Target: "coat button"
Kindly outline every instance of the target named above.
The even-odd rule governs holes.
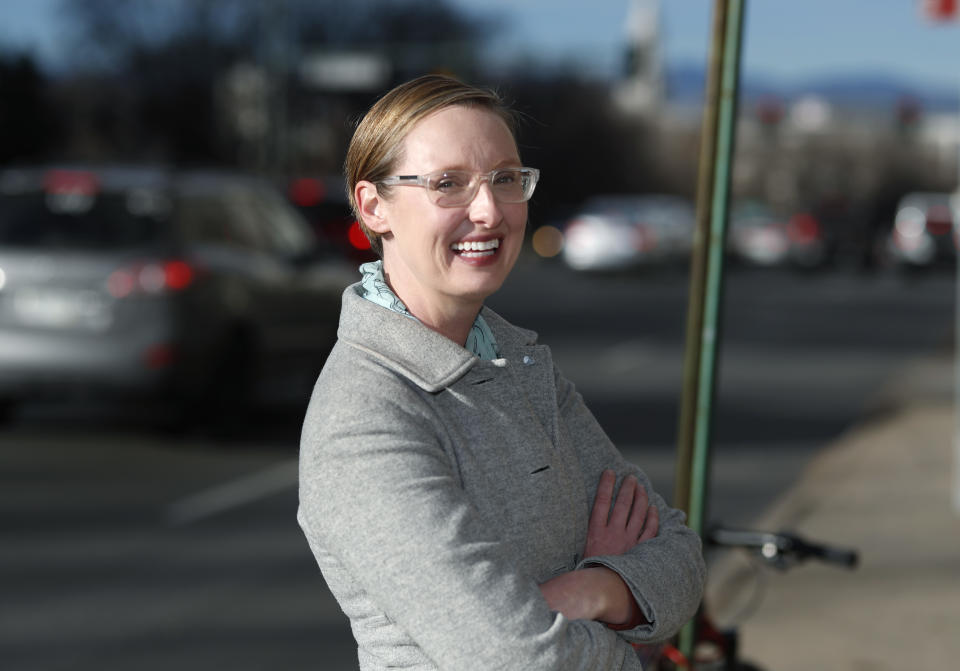
[[[531,365],[535,363],[535,361],[532,357],[528,356],[524,356],[522,360],[523,364],[527,365]]]

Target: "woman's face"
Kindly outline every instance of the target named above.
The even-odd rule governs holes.
[[[431,202],[425,187],[395,186],[389,200],[381,200],[383,222],[388,232],[383,238],[384,267],[392,288],[415,316],[429,320],[459,313],[463,308],[478,309],[487,297],[498,290],[512,268],[521,249],[527,216],[527,203],[500,203],[495,200],[487,182],[482,182],[479,190],[471,202],[459,207],[441,207]],[[505,122],[494,113],[478,108],[455,106],[437,111],[417,123],[405,138],[401,161],[395,174],[418,175],[453,169],[484,173],[500,168],[521,166],[516,144]],[[480,242],[494,249],[481,252],[463,251],[460,246],[468,242]]]

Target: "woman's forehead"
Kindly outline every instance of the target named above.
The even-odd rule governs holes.
[[[459,106],[452,106],[433,113],[418,122],[407,135],[404,141],[402,164],[417,164],[420,169],[460,168],[481,169],[488,165],[492,168],[507,163],[515,163],[519,161],[518,151],[513,136],[504,120],[495,112],[482,108]]]

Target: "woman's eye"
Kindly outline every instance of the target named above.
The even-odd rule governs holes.
[[[469,180],[460,177],[456,175],[445,175],[434,180],[433,189],[447,192],[453,190],[462,189]]]
[[[518,181],[518,174],[514,171],[497,173],[494,177],[494,183],[500,185],[511,185]]]

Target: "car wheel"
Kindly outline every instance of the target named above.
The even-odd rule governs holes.
[[[222,343],[203,394],[204,398],[198,407],[206,411],[204,417],[199,418],[202,426],[219,436],[240,436],[249,425],[256,406],[256,371],[259,367],[254,338],[247,330],[237,330],[228,336]]]
[[[219,345],[212,349],[212,362],[205,372],[201,383],[174,399],[160,423],[160,429],[167,433],[182,434],[196,433],[216,438],[233,438],[241,435],[250,424],[255,403],[255,373],[257,361],[253,339],[246,329],[237,329],[222,338]]]
[[[16,413],[17,408],[19,404],[18,400],[7,398],[0,398],[0,425],[6,425],[12,421]]]

